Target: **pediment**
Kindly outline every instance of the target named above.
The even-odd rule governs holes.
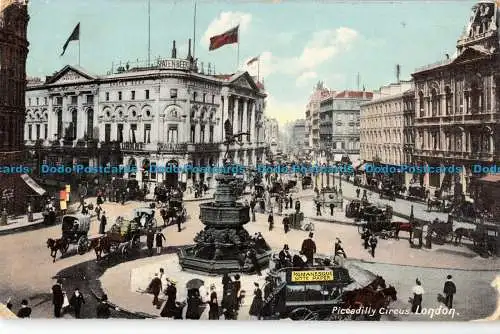
[[[487,50],[481,46],[473,46],[465,49],[458,57],[453,60],[453,63],[459,63],[472,60],[478,59],[487,56],[491,55],[491,53]]]
[[[54,75],[47,83],[50,84],[66,84],[71,83],[86,82],[91,81],[96,78],[82,70],[76,68],[71,66],[67,66]]]
[[[236,78],[232,81],[232,85],[233,85],[240,88],[244,88],[252,90],[258,90],[258,88],[253,80],[247,72],[245,72]]]

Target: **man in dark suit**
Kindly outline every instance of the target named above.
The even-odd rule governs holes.
[[[104,211],[103,210],[102,215],[100,220],[99,233],[100,234],[104,234],[105,232],[105,228],[107,223],[107,219],[105,215],[107,213]]]
[[[101,299],[101,300],[96,309],[96,318],[101,319],[105,319],[110,318],[110,306],[107,301],[108,301],[108,298],[106,294],[104,294]]]
[[[307,258],[307,262],[309,265],[313,265],[313,261],[314,255],[315,254],[317,250],[316,245],[312,238],[313,238],[314,235],[311,231],[309,234],[309,238],[304,240],[302,244],[301,250],[306,257]]]
[[[447,275],[447,279],[444,285],[443,294],[444,292],[445,298],[445,304],[450,310],[453,306],[453,297],[456,292],[456,287],[453,281],[452,282],[452,277],[451,275]]]
[[[283,248],[280,252],[279,254],[280,266],[281,268],[288,267],[289,267],[292,262],[292,258],[290,253],[289,252],[289,247],[286,243]]]
[[[59,280],[57,280],[57,283],[52,287],[53,301],[54,311],[54,315],[57,319],[61,317],[61,311],[64,300],[64,296],[63,294],[61,284],[63,283]]]

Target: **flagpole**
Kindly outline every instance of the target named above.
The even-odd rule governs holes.
[[[152,1],[148,0],[148,62],[147,67],[151,66],[150,58],[151,52],[151,35],[151,27],[150,6],[151,2]]]
[[[196,0],[194,0],[194,7],[193,24],[193,59],[196,59],[195,55],[196,45],[196,18],[197,8],[197,4]]]
[[[238,36],[237,51],[237,68],[236,70],[240,69],[239,68],[239,61],[240,45],[240,36]]]
[[[78,66],[80,66],[80,54],[81,56],[80,47],[80,37],[79,35],[78,42]]]

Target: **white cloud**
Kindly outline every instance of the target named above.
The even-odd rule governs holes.
[[[308,73],[306,76],[310,76],[313,71],[319,66],[331,59],[338,54],[349,50],[352,44],[359,38],[359,34],[355,30],[345,27],[341,27],[333,30],[324,30],[313,33],[309,41],[304,47],[300,55],[292,57],[278,57],[274,55],[269,51],[262,52],[260,62],[260,72],[262,78],[274,73],[286,74],[301,77]],[[256,66],[246,69],[255,76],[257,70]]]
[[[305,101],[281,101],[276,99],[271,95],[269,93],[266,99],[266,103],[265,116],[272,118],[276,118],[280,124],[284,124],[288,121],[293,121],[297,119],[305,117]]]
[[[315,79],[318,77],[317,73],[313,71],[308,71],[310,72],[305,72],[298,76],[296,80],[296,84],[298,87],[302,87],[305,86],[310,83],[310,81]]]
[[[238,25],[240,33],[245,32],[248,28],[252,20],[252,15],[247,13],[239,12],[222,12],[219,16],[211,22],[202,37],[201,44],[208,47],[210,41],[210,37],[221,34],[230,29]]]

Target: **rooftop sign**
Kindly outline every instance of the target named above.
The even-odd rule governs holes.
[[[181,59],[161,59],[159,60],[158,61],[157,66],[162,69],[177,70],[187,71],[191,69],[191,65],[190,61]]]

